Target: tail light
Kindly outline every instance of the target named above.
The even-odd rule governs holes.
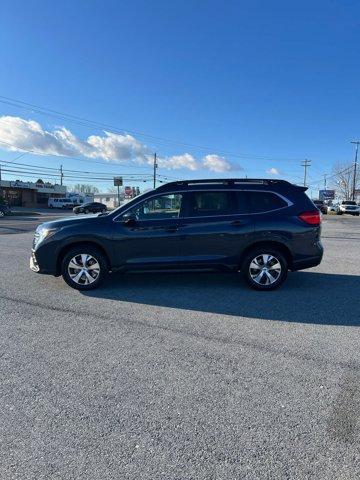
[[[321,222],[321,215],[319,210],[315,210],[317,211],[307,211],[300,214],[299,217],[302,221],[309,225],[319,226]]]

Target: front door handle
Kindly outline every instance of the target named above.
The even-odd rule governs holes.
[[[243,224],[241,220],[236,220],[230,223],[232,224],[230,225],[235,226],[242,226]]]

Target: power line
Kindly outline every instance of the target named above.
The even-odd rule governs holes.
[[[20,148],[17,146],[8,142],[7,142],[0,140],[0,143],[4,144],[17,149],[25,151],[25,152],[35,154],[35,155],[50,156],[56,157],[60,159],[69,159],[76,160],[82,162],[100,164],[106,166],[114,167],[110,164],[109,163],[105,162],[94,161],[90,159],[86,159],[72,156],[64,155],[59,155],[50,153],[46,153],[40,154],[40,153],[33,150],[28,149],[24,148]],[[131,165],[126,165],[126,168],[132,168],[147,169],[150,167]],[[124,164],[120,166],[124,167]]]
[[[45,115],[47,115],[76,123],[88,127],[95,127],[103,129],[105,128],[112,133],[123,134],[123,135],[129,133],[142,137],[151,139],[152,141],[166,143],[207,151],[214,151],[219,154],[243,159],[264,160],[289,161],[297,162],[300,159],[290,158],[281,158],[269,156],[255,155],[246,153],[232,152],[215,148],[213,147],[194,144],[148,134],[139,131],[116,127],[116,126],[92,120],[78,116],[43,107],[23,101],[0,95],[0,102],[6,104]]]

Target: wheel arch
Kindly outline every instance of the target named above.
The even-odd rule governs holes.
[[[86,247],[90,247],[98,249],[104,256],[107,261],[108,267],[110,271],[111,267],[110,257],[107,251],[102,245],[95,241],[85,241],[75,240],[67,244],[62,247],[58,254],[56,267],[56,271],[57,275],[61,275],[61,265],[64,257],[72,248],[80,246]]]
[[[251,251],[255,249],[262,248],[260,247],[273,248],[279,250],[283,254],[286,259],[288,263],[288,267],[291,269],[293,262],[293,257],[289,248],[287,245],[278,241],[267,240],[255,242],[247,246],[242,252],[240,256],[239,262],[240,268],[242,265],[244,260]]]

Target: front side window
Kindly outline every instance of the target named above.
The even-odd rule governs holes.
[[[252,192],[248,191],[249,201],[249,207],[251,213],[257,213],[266,212],[279,209],[287,206],[287,203],[281,198],[277,195],[273,193],[269,192]]]
[[[127,212],[125,213],[130,213],[135,214],[138,220],[156,220],[178,218],[180,214],[182,199],[182,194],[169,194],[167,195],[160,195],[149,199],[144,201]]]
[[[234,197],[231,192],[221,191],[222,192],[206,191],[202,192],[194,192],[190,194],[189,205],[189,217],[204,216],[210,216],[227,215],[232,214],[235,210]]]

